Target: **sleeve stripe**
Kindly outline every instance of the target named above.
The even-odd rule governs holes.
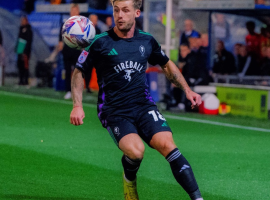
[[[90,48],[95,41],[100,38],[104,36],[107,36],[108,34],[109,33],[105,32],[104,33],[96,35],[94,39],[89,46],[85,48],[85,51],[89,51]]]

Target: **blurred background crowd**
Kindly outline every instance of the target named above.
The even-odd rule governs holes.
[[[171,37],[172,49],[170,57],[177,65],[191,87],[208,85],[212,83],[225,83],[270,86],[270,20],[267,14],[269,10],[265,9],[261,12],[257,10],[244,11],[240,14],[235,11],[221,10],[202,11],[186,10],[174,5],[171,26],[172,32]],[[52,87],[58,91],[65,91],[64,99],[71,99],[70,87],[71,75],[80,52],[69,48],[63,43],[61,35],[61,28],[65,20],[72,16],[80,14],[89,18],[93,23],[96,29],[96,33],[99,34],[110,29],[114,26],[111,2],[107,0],[15,0],[11,3],[6,1],[0,2],[0,21],[2,25],[0,29],[0,72],[1,82],[10,78],[16,78],[15,84],[30,87]],[[143,21],[147,18],[151,24],[146,31],[150,32],[164,47],[166,23],[166,1],[153,1],[148,5],[148,10],[151,14],[146,15],[144,8],[142,7],[142,16],[136,20],[137,29],[145,29]],[[166,83],[165,99],[174,98],[174,106],[185,102],[184,94],[168,82]],[[86,92],[90,93],[94,90],[98,90],[94,66],[91,66],[85,78]],[[269,1],[262,1],[256,0],[257,6],[268,6]]]

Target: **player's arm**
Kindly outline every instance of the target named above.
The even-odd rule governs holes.
[[[200,105],[201,103],[201,96],[191,90],[182,74],[174,63],[170,60],[165,64],[166,65],[161,66],[167,78],[174,84],[178,87],[182,89],[185,93],[188,100],[189,99],[190,100],[192,104],[192,108],[196,108],[195,107]]]
[[[84,81],[82,73],[79,69],[76,68],[73,73],[71,83],[71,88],[73,103],[73,107],[72,111],[70,115],[70,123],[74,125],[81,125],[83,124],[83,120],[85,116],[82,105],[83,92],[84,88]]]

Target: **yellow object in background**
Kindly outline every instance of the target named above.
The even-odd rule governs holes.
[[[219,114],[221,115],[225,115],[230,113],[231,111],[231,106],[228,105],[224,103],[221,103],[219,107]]]

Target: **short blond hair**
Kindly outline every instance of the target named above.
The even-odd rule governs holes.
[[[130,0],[133,1],[134,8],[136,9],[140,9],[142,5],[142,0]],[[118,1],[129,1],[127,0],[110,0],[113,6],[115,2]]]
[[[79,5],[76,3],[72,3],[70,6],[71,10],[73,8],[78,8],[79,10]]]

